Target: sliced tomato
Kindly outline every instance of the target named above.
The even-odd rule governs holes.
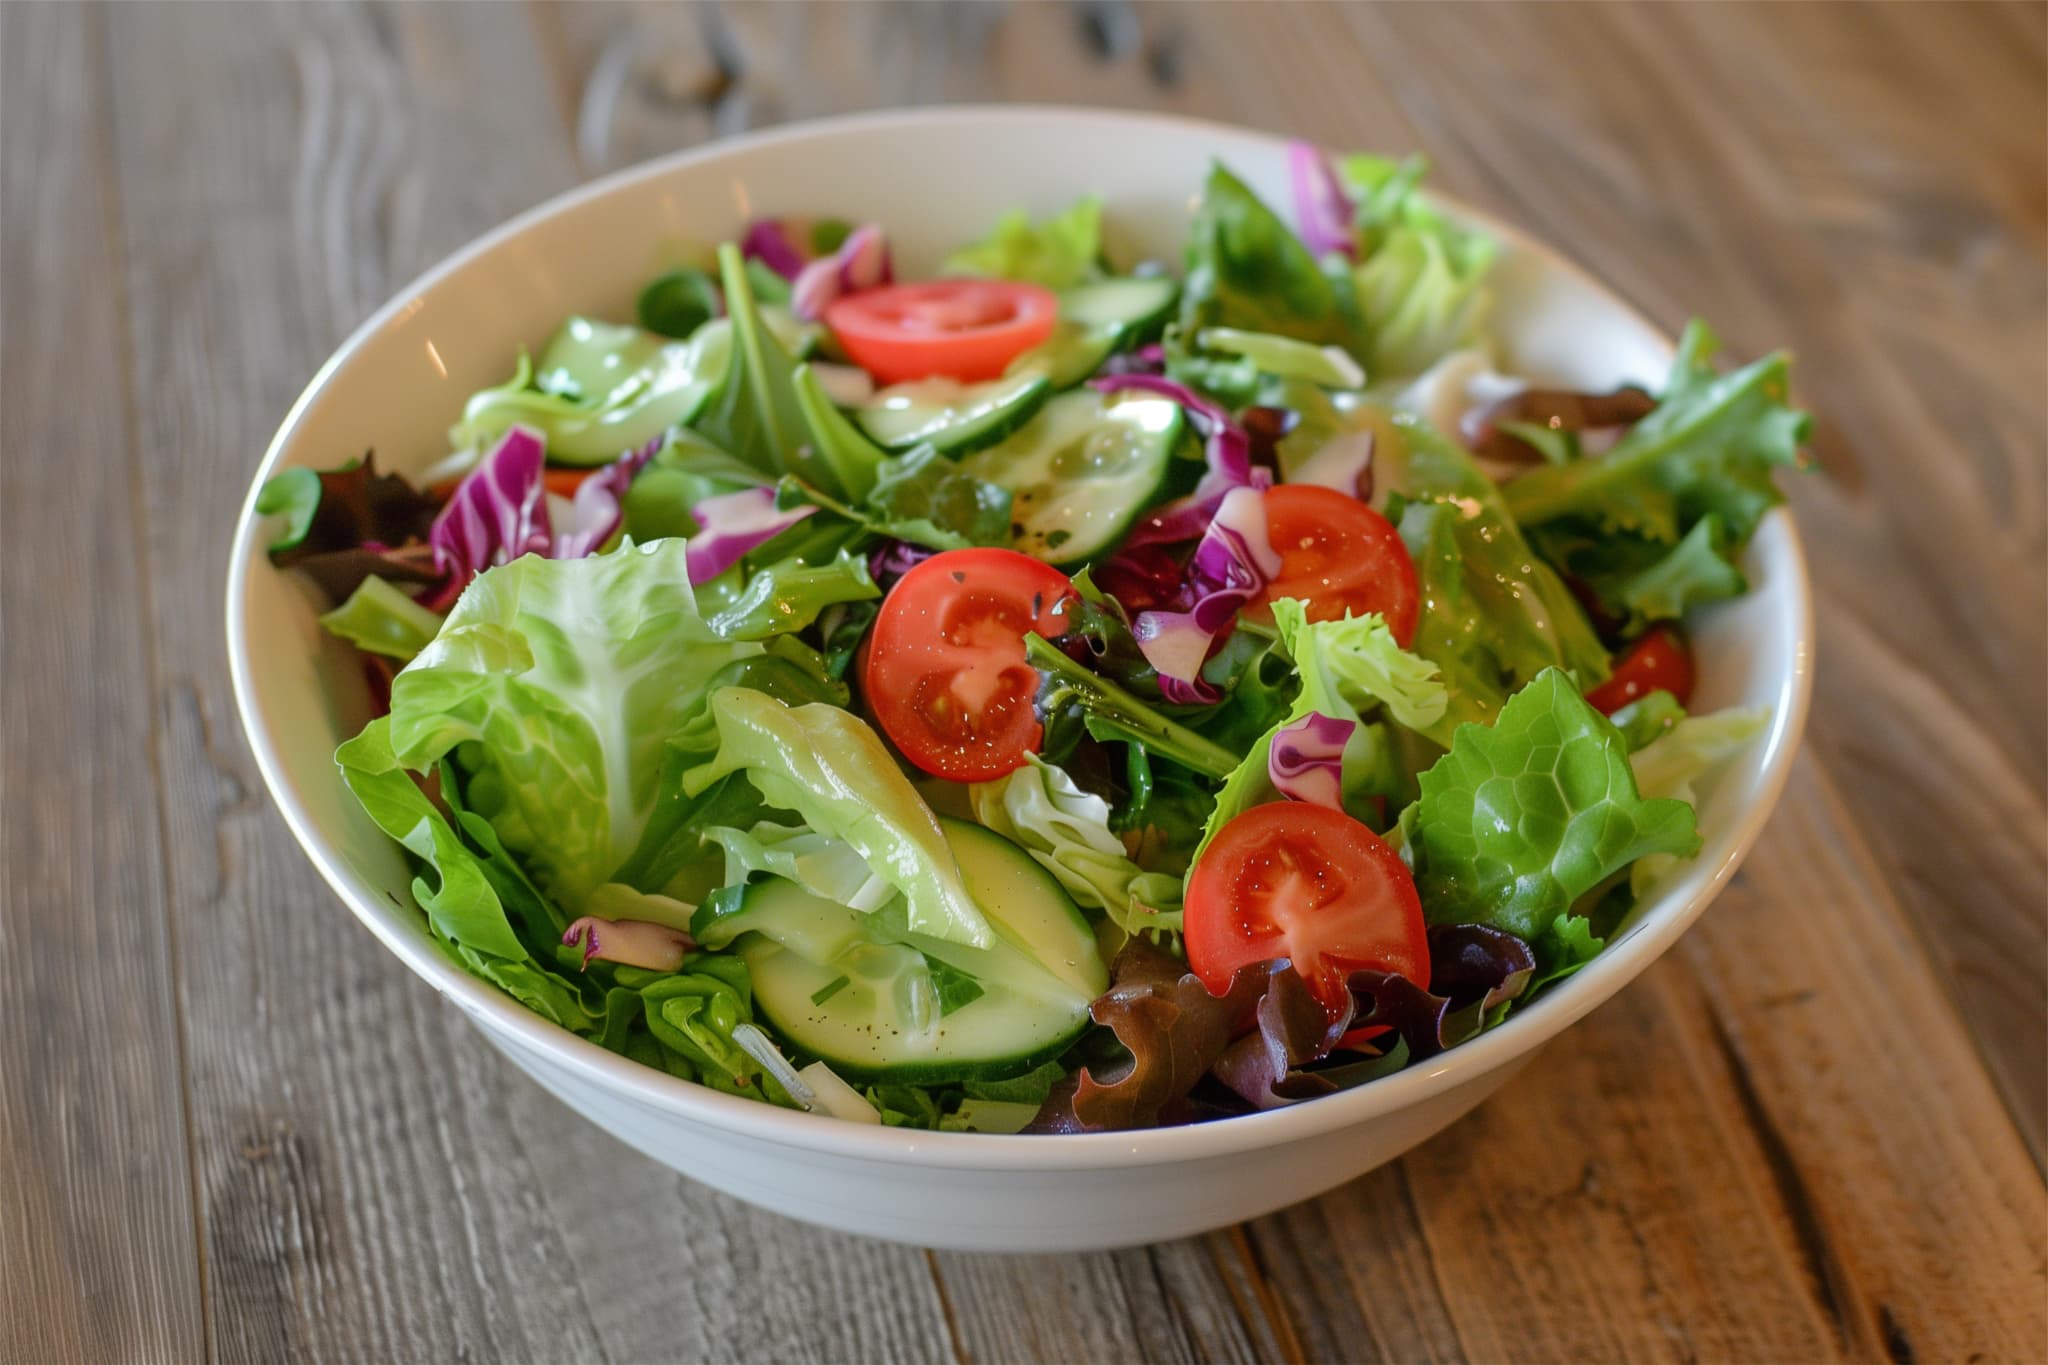
[[[1695,671],[1690,648],[1683,636],[1674,626],[1662,625],[1652,628],[1618,659],[1609,678],[1586,694],[1587,701],[1607,716],[1656,690],[1668,691],[1682,705],[1688,705],[1695,683]]]
[[[1385,618],[1396,640],[1405,647],[1412,642],[1419,615],[1419,591],[1414,565],[1396,528],[1383,516],[1358,500],[1334,489],[1315,485],[1280,485],[1265,495],[1269,539],[1282,564],[1251,615],[1270,620],[1270,602],[1287,596],[1305,600],[1310,621],[1337,620],[1348,614],[1378,613]]]
[[[1349,974],[1364,969],[1394,972],[1425,988],[1429,979],[1429,955],[1422,907],[1411,874],[1393,849],[1361,823],[1337,810],[1305,802],[1277,802],[1253,807],[1232,819],[1219,831],[1192,871],[1184,903],[1184,937],[1189,964],[1213,993],[1223,994],[1239,967],[1286,957],[1335,1021],[1349,1005]]]
[[[970,383],[998,378],[1017,355],[1048,340],[1057,317],[1058,302],[1053,292],[1032,284],[998,280],[958,279],[879,287],[843,296],[825,309],[825,321],[850,358],[885,385],[938,376]]]
[[[1070,629],[1065,605],[1075,594],[1068,577],[1035,558],[1011,550],[987,548],[942,552],[908,570],[890,591],[870,633],[861,675],[865,702],[891,741],[917,768],[956,781],[992,780],[1020,767],[1042,742],[1042,728],[1034,708],[1038,676],[1027,660],[1022,639],[1028,632],[1054,638]]]

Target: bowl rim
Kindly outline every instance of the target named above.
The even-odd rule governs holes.
[[[268,566],[257,533],[256,493],[295,441],[310,405],[337,373],[434,284],[550,217],[698,164],[740,158],[776,144],[841,134],[875,133],[932,122],[1067,123],[1103,128],[1153,128],[1285,146],[1284,136],[1217,121],[1150,112],[1041,104],[927,105],[806,120],[717,140],[629,166],[557,194],[461,247],[409,282],[358,326],[316,372],[284,417],[254,474],[233,534],[225,598],[231,692],[261,777],[292,833],[323,878],[370,932],[419,976],[473,1017],[494,1044],[537,1054],[613,1093],[683,1122],[818,1156],[976,1170],[1111,1169],[1209,1159],[1309,1139],[1423,1104],[1533,1053],[1617,993],[1674,943],[1726,884],[1757,839],[1785,788],[1810,705],[1814,638],[1810,580],[1798,530],[1787,506],[1772,509],[1763,532],[1781,537],[1793,664],[1776,685],[1756,801],[1741,815],[1722,856],[1711,865],[1695,860],[1640,914],[1636,927],[1533,1007],[1458,1047],[1368,1085],[1273,1110],[1190,1126],[1056,1136],[935,1132],[856,1123],[731,1096],[636,1063],[545,1019],[461,968],[391,922],[382,897],[346,867],[287,778],[266,718],[256,706],[245,606],[254,565]],[[1433,195],[1440,203],[1551,269],[1574,277],[1672,349],[1671,338],[1604,282],[1554,247],[1449,195]]]

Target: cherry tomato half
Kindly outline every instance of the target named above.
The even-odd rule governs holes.
[[[938,376],[969,382],[997,379],[1016,356],[1049,338],[1059,309],[1053,292],[1032,284],[996,280],[958,279],[879,287],[843,296],[825,309],[825,320],[850,358],[885,385]]]
[[[1682,705],[1689,704],[1696,677],[1690,649],[1681,633],[1672,626],[1660,625],[1650,630],[1618,659],[1609,678],[1586,694],[1587,702],[1608,716],[1657,689],[1669,692]]]
[[[1305,600],[1309,621],[1337,620],[1349,614],[1377,613],[1383,616],[1398,643],[1405,647],[1412,642],[1419,615],[1419,590],[1414,565],[1396,528],[1383,516],[1360,501],[1334,489],[1313,485],[1280,485],[1264,495],[1270,544],[1281,557],[1281,566],[1252,614],[1270,619],[1269,602],[1288,596]]]
[[[1003,548],[945,551],[913,567],[891,589],[870,633],[861,679],[866,703],[891,741],[919,769],[955,781],[991,780],[1016,769],[1040,746],[1043,731],[1033,705],[1039,679],[1026,658],[1022,637],[1031,631],[1050,638],[1068,631],[1065,603],[1075,594],[1067,577],[1037,559]]]
[[[1390,971],[1426,988],[1430,969],[1425,923],[1414,880],[1397,853],[1366,826],[1339,811],[1314,804],[1288,801],[1255,806],[1232,819],[1220,830],[1193,869],[1184,904],[1184,934],[1189,964],[1212,993],[1223,994],[1239,967],[1287,957],[1334,1021],[1347,1008],[1349,974],[1362,969]]]

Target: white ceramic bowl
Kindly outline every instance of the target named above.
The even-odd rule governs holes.
[[[741,1198],[804,1220],[879,1237],[942,1247],[1027,1251],[1108,1247],[1170,1238],[1236,1222],[1324,1192],[1426,1140],[1503,1085],[1540,1047],[1624,986],[1676,940],[1726,883],[1765,822],[1784,784],[1808,703],[1811,637],[1809,593],[1794,525],[1782,510],[1768,517],[1747,554],[1752,593],[1697,619],[1701,708],[1746,702],[1773,708],[1769,732],[1709,790],[1699,815],[1706,846],[1592,965],[1499,1029],[1393,1077],[1297,1107],[1188,1128],[1052,1138],[922,1133],[858,1125],[728,1097],[639,1066],[554,1026],[454,966],[432,946],[398,849],[372,826],[340,783],[330,755],[368,716],[363,684],[345,649],[322,635],[307,587],[265,563],[253,490],[280,467],[329,465],[373,447],[386,467],[416,472],[444,453],[443,434],[470,391],[503,380],[518,345],[538,346],[571,311],[628,318],[637,288],[672,256],[676,241],[728,238],[751,213],[829,213],[886,223],[900,264],[915,273],[1016,205],[1041,214],[1091,192],[1106,197],[1113,254],[1173,259],[1210,159],[1222,158],[1272,204],[1289,204],[1282,141],[1263,134],[1171,118],[1066,109],[976,108],[887,113],[795,126],[707,146],[601,180],[548,203],[467,247],[399,294],[352,335],[293,406],[257,472],[236,533],[226,608],[234,689],[262,775],[306,853],[355,914],[397,957],[470,1015],[503,1053],[574,1109],[656,1160]],[[1542,379],[1589,389],[1662,377],[1671,343],[1582,271],[1511,229],[1469,214],[1500,237],[1499,314],[1513,367]]]

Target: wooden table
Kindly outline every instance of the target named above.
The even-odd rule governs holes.
[[[1048,4],[640,9],[592,5],[4,7],[1,476],[4,480],[4,898],[0,905],[0,1359],[901,1359],[1354,1358],[2043,1360],[2044,1326],[2044,876],[2048,876],[2048,596],[2043,566],[2048,200],[2043,7],[1368,7]],[[293,397],[342,336],[407,278],[502,219],[607,168],[753,125],[875,105],[975,99],[1074,101],[1190,111],[1351,146],[1428,151],[1441,185],[1558,243],[1670,326],[1705,310],[1741,356],[1792,345],[1821,470],[1792,488],[1820,598],[1819,686],[1804,754],[1776,819],[1733,885],[1677,950],[1463,1123],[1408,1158],[1317,1202],[1198,1240],[1114,1254],[1025,1260],[922,1252],[821,1233],[752,1210],[629,1153],[534,1088],[352,921],[295,848],[257,780],[226,690],[220,596],[228,529],[255,460]]]

